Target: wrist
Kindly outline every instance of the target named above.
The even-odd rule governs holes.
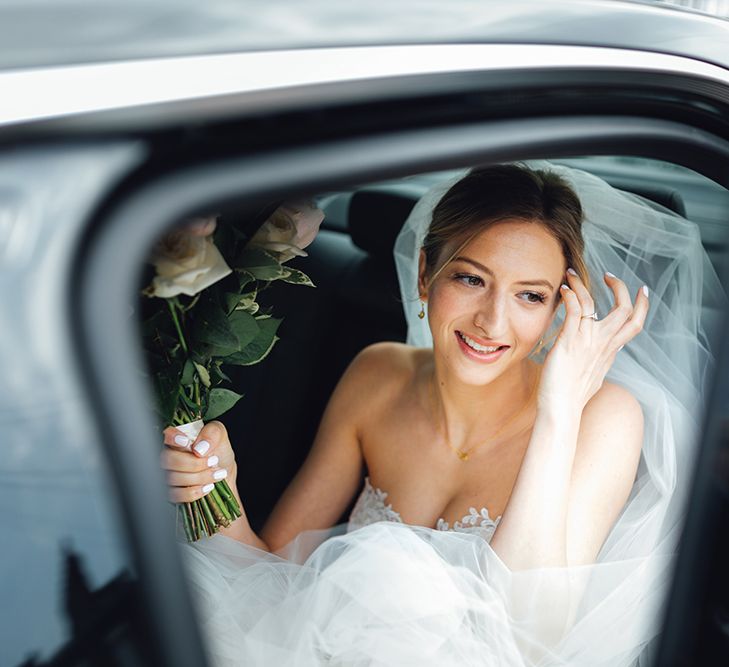
[[[535,423],[535,427],[546,428],[553,432],[565,435],[576,433],[579,429],[581,418],[581,411],[565,408],[564,406],[547,403],[538,405]]]

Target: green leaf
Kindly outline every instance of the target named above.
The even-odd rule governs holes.
[[[281,265],[275,257],[259,247],[248,247],[241,254],[239,262],[246,270],[258,280],[264,280],[269,281],[279,279],[284,275],[285,271]]]
[[[187,359],[184,366],[182,374],[180,378],[180,384],[187,386],[192,385],[194,381],[194,375],[195,367],[194,363],[191,359]]]
[[[233,407],[243,395],[224,388],[215,388],[210,391],[207,410],[203,418],[206,421],[215,419]]]
[[[178,399],[181,393],[180,383],[169,373],[157,373],[154,378],[154,385],[158,408],[164,423],[168,424],[172,423],[173,416],[177,406]]]
[[[241,289],[250,283],[255,281],[256,279],[254,275],[248,271],[244,269],[236,269],[235,271],[238,278],[239,284],[240,289]]]
[[[225,309],[228,315],[230,315],[238,304],[242,296],[238,293],[226,292],[223,297],[225,304]]]
[[[258,335],[242,350],[225,358],[222,363],[246,366],[255,364],[260,362],[269,354],[275,343],[279,339],[275,334],[282,320],[277,318],[269,317],[256,321],[259,328]]]
[[[210,380],[210,376],[205,366],[195,362],[193,362],[196,371],[200,380],[206,388],[209,388],[211,383]]]
[[[242,294],[236,309],[245,311],[254,316],[259,311],[259,305],[256,301],[257,295],[257,290],[256,290]]]
[[[235,311],[229,316],[230,327],[237,337],[238,345],[235,352],[239,352],[259,335],[260,327],[256,319],[250,314],[244,311]]]
[[[189,397],[187,395],[184,391],[181,391],[179,396],[181,401],[195,414],[199,413],[202,407]]]
[[[255,288],[242,294],[226,293],[224,296],[226,303],[227,311],[229,314],[236,310],[244,310],[254,315],[258,310],[260,306],[256,303],[257,293],[257,289]]]
[[[192,347],[198,356],[226,356],[238,350],[239,346],[238,337],[231,327],[227,314],[223,308],[210,298],[199,305],[195,313],[195,318],[193,326],[193,342]]]
[[[315,287],[314,283],[311,280],[308,276],[301,271],[293,268],[287,268],[288,275],[284,276],[281,278],[284,282],[289,283]]]
[[[230,377],[221,369],[221,365],[224,360],[214,360],[212,364],[210,369],[211,383],[215,385],[219,384],[224,381],[231,383]]]

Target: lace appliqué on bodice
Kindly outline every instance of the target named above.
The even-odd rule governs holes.
[[[387,493],[373,486],[367,477],[362,491],[350,515],[348,525],[348,532],[361,527],[380,521],[389,521],[403,523],[402,519],[399,513],[393,509],[391,504],[386,503]],[[460,521],[455,521],[452,527],[442,518],[438,519],[435,528],[441,531],[449,531],[474,533],[479,535],[489,543],[496,528],[501,520],[501,516],[491,520],[487,507],[478,511],[472,506],[468,514]]]

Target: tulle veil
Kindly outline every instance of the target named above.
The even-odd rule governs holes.
[[[696,225],[652,201],[613,189],[601,179],[579,170],[539,161],[526,163],[530,168],[557,170],[576,190],[586,215],[583,230],[597,313],[604,317],[613,303],[601,275],[609,270],[624,280],[633,296],[644,283],[651,289],[649,314],[642,332],[619,353],[607,379],[628,388],[643,407],[645,427],[641,461],[630,496],[593,565],[511,572],[486,542],[478,536],[382,522],[347,533],[345,526],[301,535],[280,554],[268,554],[221,536],[183,547],[214,665],[516,665],[602,665],[614,667],[650,664],[651,647],[660,630],[661,608],[669,588],[673,559],[681,533],[707,387],[712,367],[711,336],[726,307],[726,298],[704,248]],[[418,319],[417,258],[435,204],[464,173],[433,187],[416,205],[397,238],[395,256],[408,326],[408,344],[431,346],[427,320]]]

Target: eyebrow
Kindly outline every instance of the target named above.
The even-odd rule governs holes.
[[[493,277],[494,273],[487,267],[472,259],[463,256],[459,256],[452,261],[460,261],[468,263],[485,273]],[[523,285],[540,285],[548,287],[550,290],[554,288],[551,283],[544,279],[535,279],[533,280],[528,280],[518,281],[514,284]]]

